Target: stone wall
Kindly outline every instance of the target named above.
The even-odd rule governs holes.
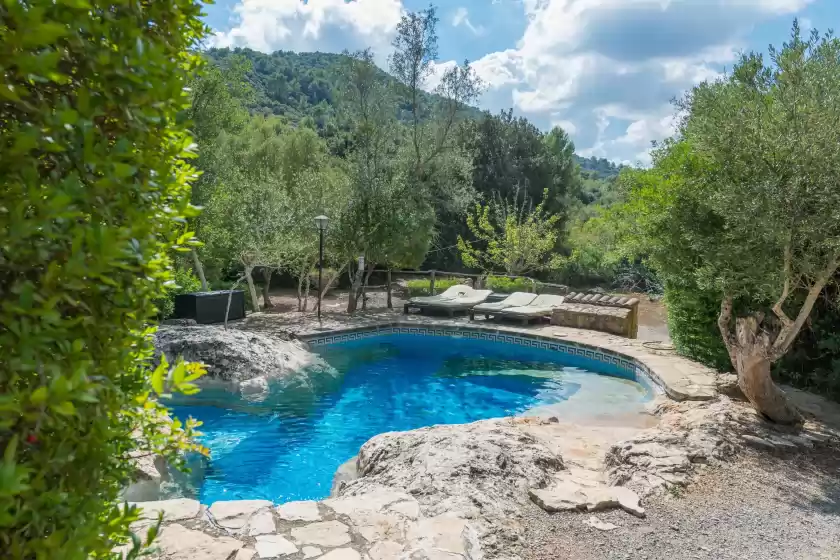
[[[600,306],[587,304],[571,303],[564,303],[554,310],[551,319],[551,324],[561,326],[605,332],[630,338],[634,337],[630,331],[632,326],[631,315],[633,310],[625,308]]]

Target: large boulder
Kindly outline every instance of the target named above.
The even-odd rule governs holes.
[[[554,474],[564,468],[562,460],[534,437],[519,427],[518,421],[513,419],[497,419],[462,425],[442,425],[405,432],[385,433],[372,438],[361,449],[357,460],[358,478],[344,482],[337,490],[340,496],[361,496],[381,491],[385,487],[408,493],[419,502],[423,516],[450,520],[450,525],[458,519],[467,520],[478,532],[482,548],[489,554],[514,545],[523,534],[519,519],[528,501],[528,490],[533,487],[543,487],[551,482]]]
[[[180,356],[188,361],[201,362],[207,366],[207,375],[198,381],[203,391],[196,396],[198,400],[205,401],[223,398],[219,391],[237,394],[245,401],[260,403],[288,388],[313,389],[318,383],[330,383],[337,375],[336,371],[317,355],[309,351],[302,342],[281,340],[263,334],[236,330],[228,330],[213,326],[175,326],[163,325],[155,335],[155,347],[157,356],[164,354],[171,363]]]

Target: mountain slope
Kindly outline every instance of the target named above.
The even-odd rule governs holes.
[[[247,77],[255,92],[255,98],[250,108],[255,113],[282,115],[294,122],[306,117],[312,117],[321,129],[336,117],[335,92],[340,80],[340,68],[345,56],[341,54],[316,52],[302,53],[279,51],[267,54],[247,49],[211,49],[206,52],[210,59],[218,63],[233,55],[243,56],[251,62],[252,68]],[[422,93],[423,101],[432,106],[442,101],[436,94]],[[397,106],[398,116],[403,120],[408,120],[409,106]],[[479,118],[483,112],[473,107],[467,107],[468,117]],[[380,69],[381,78],[393,83],[393,77]]]
[[[320,129],[327,128],[328,124],[337,122],[335,91],[340,79],[340,65],[346,56],[334,53],[308,52],[303,53],[280,51],[268,54],[245,48],[227,49],[214,49],[206,50],[206,55],[217,63],[223,63],[225,59],[233,55],[242,56],[251,62],[252,68],[247,77],[255,93],[254,99],[249,108],[253,113],[282,115],[294,123],[308,116],[313,118]],[[574,156],[582,171],[593,179],[611,179],[619,174],[621,167],[603,158]],[[410,115],[408,106],[397,106],[398,115],[401,120],[408,121]],[[421,93],[427,104],[434,106],[441,98],[435,94]],[[474,107],[467,107],[467,118],[479,118],[485,113]],[[380,69],[381,79],[393,82],[393,77]]]

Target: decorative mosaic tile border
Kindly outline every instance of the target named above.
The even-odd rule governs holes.
[[[663,391],[657,376],[644,364],[636,360],[612,351],[567,341],[559,341],[553,338],[522,333],[516,333],[472,327],[424,326],[398,325],[371,326],[350,330],[335,331],[330,333],[305,336],[301,338],[312,347],[341,343],[392,334],[403,334],[425,336],[441,336],[458,337],[491,342],[498,342],[533,348],[553,351],[594,361],[616,367],[658,393]]]

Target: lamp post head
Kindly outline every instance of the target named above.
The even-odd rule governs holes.
[[[315,216],[314,220],[317,230],[323,231],[327,229],[328,217],[320,215],[316,217]]]

